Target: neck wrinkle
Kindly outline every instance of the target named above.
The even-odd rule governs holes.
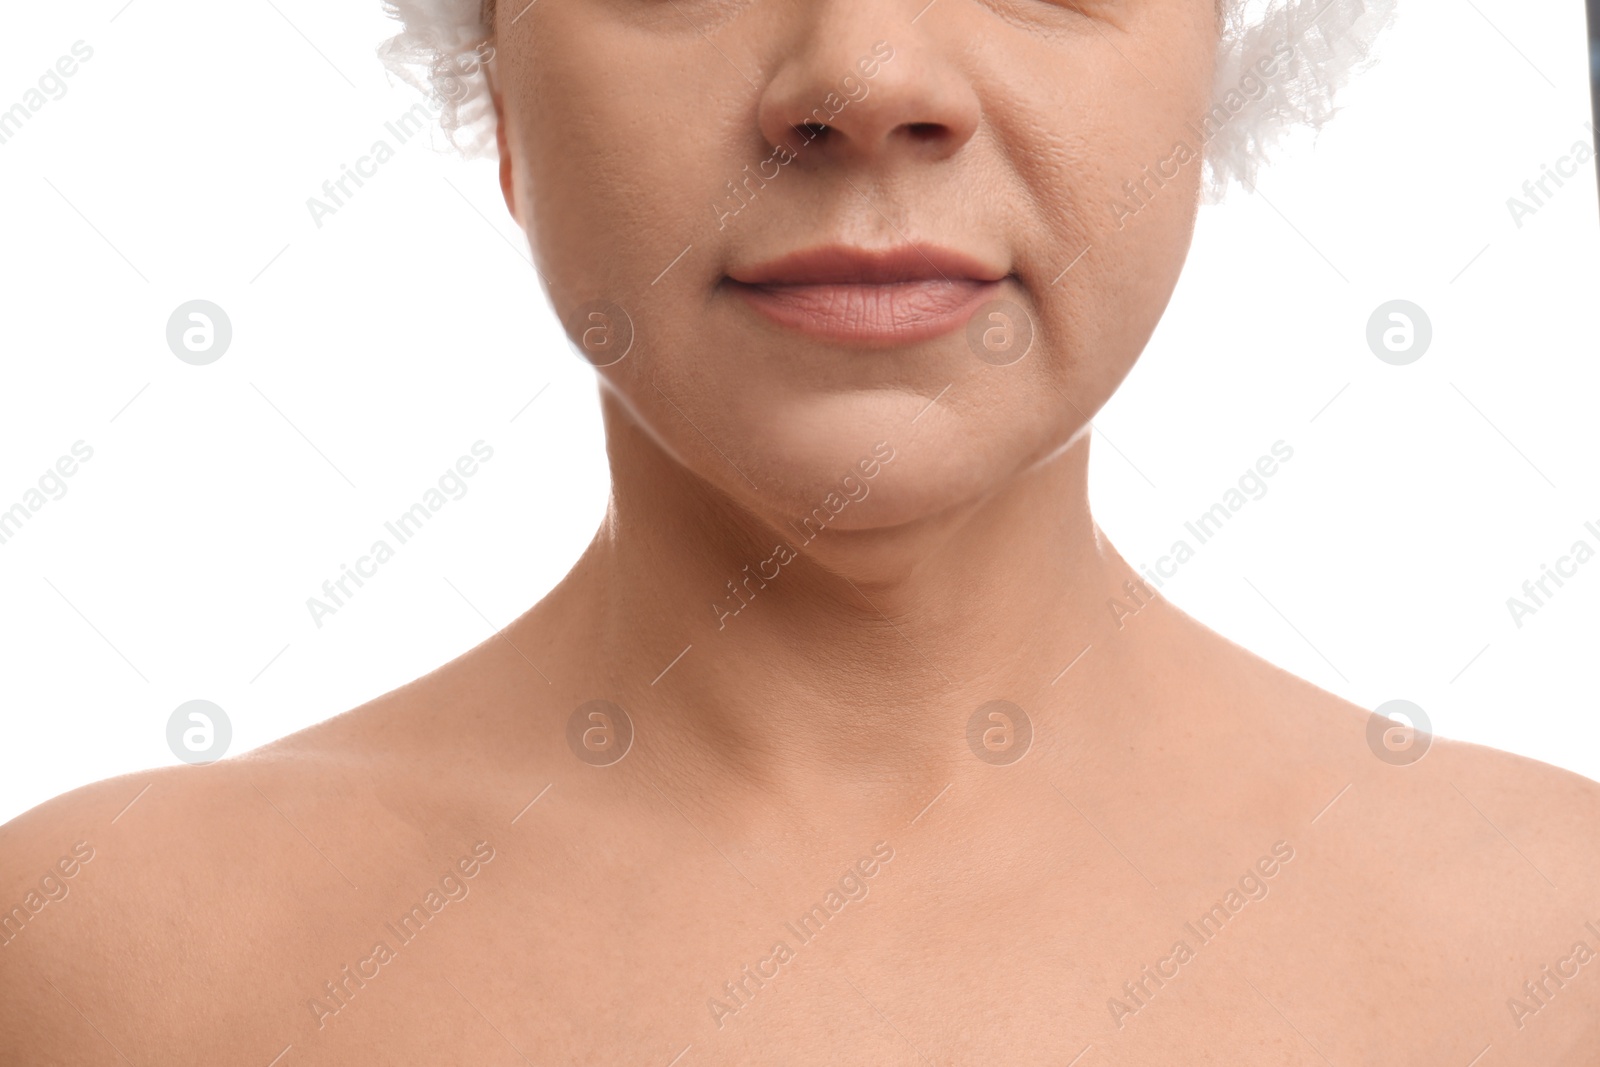
[[[803,767],[841,775],[895,773],[971,760],[963,727],[974,709],[992,699],[1010,700],[1047,716],[1083,700],[1089,678],[1105,674],[1122,644],[1106,604],[1131,569],[1100,538],[1087,499],[1087,434],[1053,459],[1014,476],[998,492],[940,515],[892,529],[826,529],[806,544],[781,520],[763,519],[686,470],[637,428],[608,427],[614,489],[605,522],[586,556],[580,596],[594,615],[573,631],[587,633],[599,672],[614,682],[619,700],[647,721],[681,758],[722,764],[756,780],[788,775]],[[1057,684],[1061,670],[1091,644],[1106,650]],[[760,566],[781,543],[797,551],[776,573]]]

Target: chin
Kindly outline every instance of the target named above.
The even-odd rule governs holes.
[[[996,416],[999,406],[955,412],[916,391],[876,390],[866,393],[838,394],[753,418],[749,425],[760,428],[761,475],[754,480],[763,488],[752,506],[768,523],[806,540],[824,531],[845,532],[887,531],[932,519],[983,499],[1020,473],[1063,451],[1073,438],[1079,426],[1051,424],[1052,413],[1038,410],[1036,426]]]

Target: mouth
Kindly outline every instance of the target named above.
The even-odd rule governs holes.
[[[966,254],[927,244],[906,244],[881,251],[833,245],[804,250],[766,262],[732,270],[721,285],[762,317],[778,326],[821,339],[867,347],[891,347],[934,338],[962,329],[981,305],[999,295],[1007,272]]]

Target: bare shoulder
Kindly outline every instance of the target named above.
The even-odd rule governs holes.
[[[1438,722],[1408,721],[1404,700],[1363,708],[1289,673],[1212,633],[1201,647],[1214,663],[1221,663],[1217,719],[1231,751],[1243,754],[1240,765],[1268,769],[1245,777],[1260,781],[1264,798],[1302,794],[1292,799],[1320,829],[1333,828],[1346,808],[1361,809],[1363,831],[1374,844],[1406,843],[1428,853],[1425,842],[1464,826],[1516,859],[1518,849],[1556,883],[1590,895],[1600,907],[1600,783],[1574,772],[1529,757],[1448,737]],[[1380,834],[1370,823],[1383,822],[1390,828]]]
[[[289,1022],[261,1009],[263,1002],[301,1009],[325,971],[329,932],[365,929],[375,907],[398,882],[415,891],[413,872],[447,871],[484,837],[476,821],[481,799],[463,780],[485,789],[495,773],[495,746],[469,731],[432,726],[461,707],[440,707],[455,683],[407,688],[255,751],[205,766],[168,767],[109,779],[65,793],[0,827],[0,1063],[108,1062],[119,1054],[147,1062],[270,1061],[285,1046]],[[471,744],[483,749],[482,761],[460,751]]]
[[[1384,905],[1386,921],[1372,924],[1371,934],[1409,945],[1410,957],[1401,961],[1418,984],[1425,982],[1467,1008],[1459,1021],[1479,1047],[1493,1046],[1499,1062],[1571,1066],[1600,1062],[1600,785],[1578,774],[1529,758],[1475,744],[1433,737],[1423,757],[1409,767],[1374,767],[1363,818],[1351,822],[1388,848],[1350,852],[1372,864],[1371,871],[1411,875],[1394,879],[1389,891],[1412,899]]]
[[[1518,840],[1552,859],[1574,889],[1600,894],[1600,783],[1574,772],[1534,759],[1472,743],[1434,738],[1429,756],[1437,760],[1434,773],[1446,779],[1455,795],[1485,821],[1493,821],[1505,835],[1515,832]]]
[[[1410,728],[1404,720],[1355,705],[1251,656],[1233,658],[1213,730],[1228,741],[1232,777],[1227,810],[1251,812],[1252,833],[1271,827],[1294,843],[1298,895],[1285,894],[1274,943],[1285,959],[1299,951],[1306,954],[1300,974],[1286,968],[1272,979],[1321,1006],[1326,1030],[1352,1033],[1344,1058],[1356,1062],[1467,1062],[1492,1045],[1494,1063],[1556,1065],[1600,1063],[1600,782],[1535,759]],[[1409,997],[1419,1015],[1404,1020],[1389,1009]],[[1317,984],[1314,975],[1361,976],[1361,981]],[[1392,1052],[1413,1049],[1413,1060]]]
[[[305,814],[323,776],[282,755],[231,759],[206,767],[169,767],[114,778],[71,791],[0,827],[0,1030],[0,1062],[89,1062],[129,1055],[191,1036],[152,1009],[155,988],[178,993],[202,976],[216,982],[208,1009],[226,1014],[241,942],[250,945],[258,965],[278,949],[267,935],[269,915],[291,922],[304,911],[305,893],[337,899],[341,876],[336,869],[318,870],[301,835],[328,829]]]

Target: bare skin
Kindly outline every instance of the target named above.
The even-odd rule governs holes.
[[[1177,125],[1207,102],[1213,29],[1208,4],[943,3],[912,25],[919,3],[690,3],[740,78],[669,7],[547,3],[496,19],[504,185],[564,314],[599,295],[629,307],[637,347],[601,373],[614,492],[606,523],[565,582],[499,635],[418,681],[305,732],[221,763],[131,775],[68,793],[0,828],[0,908],[24,901],[48,872],[66,895],[30,911],[0,949],[0,1063],[636,1063],[1585,1065],[1600,1052],[1600,785],[1540,763],[1435,737],[1415,763],[1385,762],[1368,742],[1369,714],[1260,661],[1155,596],[1094,526],[1087,498],[1088,420],[1129,370],[1170,296],[1193,226],[1195,166],[1120,229],[1093,199],[1168,150]],[[871,354],[783,332],[725,299],[728,270],[826,239],[884,248],[908,234],[1000,261],[1038,330],[1038,350],[1010,368],[976,361],[960,333]],[[706,202],[880,38],[896,41],[895,57],[770,189],[719,230]],[[870,488],[809,541],[789,528],[852,471]],[[633,738],[623,751],[617,722],[585,717],[596,698],[625,709]],[[742,585],[782,540],[795,550],[775,578]],[[996,699],[1020,707],[1032,729],[979,718]],[[684,117],[705,137],[684,148]]]

